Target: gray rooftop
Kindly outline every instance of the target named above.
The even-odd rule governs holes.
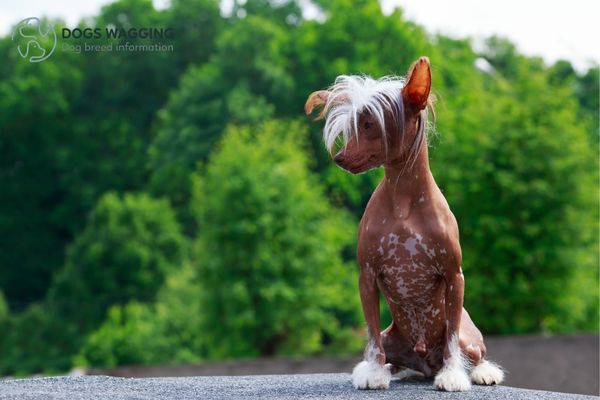
[[[358,391],[351,386],[349,374],[305,374],[301,375],[267,375],[224,377],[133,378],[124,378],[101,376],[57,377],[11,380],[0,380],[0,399],[38,400],[99,400],[103,399],[118,400],[174,399],[179,400],[198,399],[296,399],[300,398],[323,399],[400,399],[404,400],[419,399],[501,400],[538,399],[598,399],[598,397],[514,388],[505,386],[474,386],[470,392],[455,393],[439,392],[434,389],[432,382],[404,382],[393,380],[389,390],[377,391]]]

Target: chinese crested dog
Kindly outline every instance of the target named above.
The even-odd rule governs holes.
[[[359,289],[368,335],[364,358],[354,369],[351,380],[357,389],[388,389],[392,374],[410,372],[434,378],[434,386],[440,390],[453,391],[469,390],[471,383],[489,385],[501,383],[505,374],[500,367],[486,359],[486,349],[482,335],[463,306],[464,280],[461,265],[461,251],[457,222],[433,177],[429,167],[426,123],[433,104],[430,97],[431,77],[429,61],[423,56],[412,65],[406,78],[386,77],[377,80],[364,76],[339,76],[329,89],[311,93],[304,109],[308,115],[319,107],[318,118],[325,118],[323,137],[328,149],[332,155],[338,142],[342,147],[333,157],[335,164],[354,175],[383,165],[386,175],[372,195],[359,225],[357,257],[360,266]],[[379,292],[386,298],[393,321],[385,330],[380,331]]]

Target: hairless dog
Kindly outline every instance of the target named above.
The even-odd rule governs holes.
[[[484,385],[499,384],[503,379],[503,370],[497,365],[485,359],[486,351],[482,335],[463,306],[464,280],[461,265],[461,251],[457,222],[433,177],[429,166],[426,128],[428,112],[432,110],[430,65],[427,57],[422,57],[411,66],[406,78],[386,77],[377,80],[364,76],[339,76],[330,88],[312,93],[306,102],[305,110],[308,115],[316,108],[322,108],[317,118],[325,118],[324,141],[331,154],[335,153],[336,143],[341,143],[341,148],[334,157],[334,162],[343,169],[356,174],[384,165],[385,176],[372,195],[359,225],[357,257],[360,266],[359,291],[367,327],[368,338],[363,361],[356,366],[352,375],[353,384],[359,389],[388,389],[392,374],[409,372],[435,378],[434,384],[439,390],[456,391],[468,390],[472,383]],[[379,291],[384,295],[394,322],[380,333]]]

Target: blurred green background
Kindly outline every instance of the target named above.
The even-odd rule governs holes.
[[[249,0],[224,17],[216,0],[173,0],[168,8],[157,11],[149,0],[121,0],[103,7],[100,14],[80,22],[80,27],[173,27],[173,52],[60,52],[38,65],[19,58],[9,34],[0,41],[0,265],[0,375],[65,372],[75,366],[109,367],[128,364],[176,363],[278,355],[353,354],[361,350],[365,337],[357,290],[356,225],[382,170],[354,177],[334,167],[321,143],[321,125],[303,117],[303,104],[309,92],[326,87],[340,74],[403,75],[413,60],[427,54],[432,64],[437,120],[430,148],[433,172],[460,224],[466,282],[465,305],[484,334],[505,334],[598,331],[598,145],[598,65],[582,73],[563,60],[547,66],[540,58],[523,56],[509,40],[491,36],[478,52],[469,41],[432,34],[405,18],[400,8],[386,16],[376,1],[319,0],[320,20],[304,20],[298,1]],[[93,43],[146,43],[145,39],[95,39]]]

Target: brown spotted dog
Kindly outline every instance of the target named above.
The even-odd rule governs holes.
[[[426,133],[427,111],[431,108],[430,91],[431,81],[429,61],[423,56],[412,65],[406,79],[387,77],[376,80],[363,76],[339,76],[328,90],[314,92],[308,98],[305,109],[309,115],[316,106],[322,108],[318,118],[325,118],[324,141],[331,154],[339,138],[344,146],[334,157],[335,164],[355,175],[383,165],[386,175],[372,195],[359,225],[357,256],[360,267],[359,288],[368,334],[368,340],[363,361],[354,368],[352,379],[355,387],[361,389],[388,388],[392,373],[417,373],[429,377],[435,376],[434,384],[438,389],[450,391],[467,391],[472,383],[486,385],[501,383],[505,374],[500,367],[485,359],[486,351],[482,335],[463,307],[464,280],[461,265],[461,252],[457,222],[430,171]],[[383,292],[394,322],[380,333],[379,291]]]

